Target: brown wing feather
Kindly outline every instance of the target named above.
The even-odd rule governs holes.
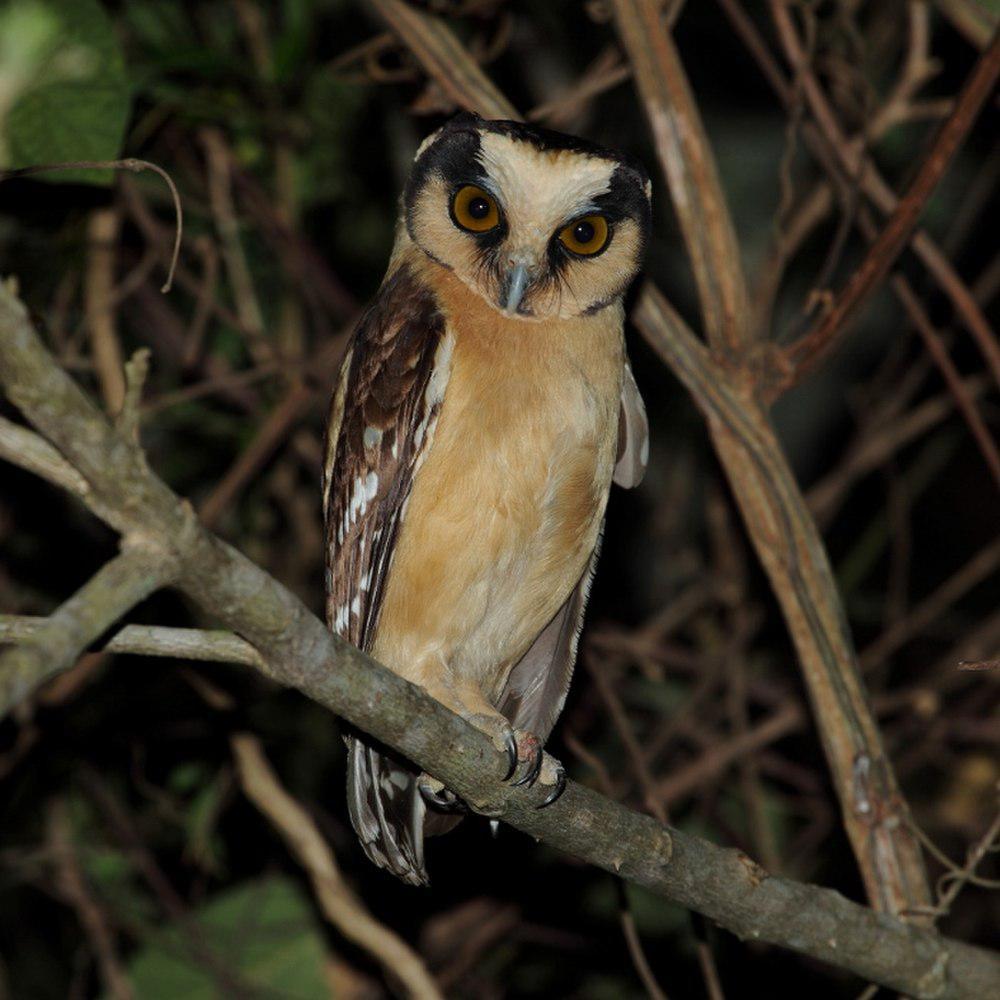
[[[326,581],[328,626],[361,649],[371,650],[397,537],[415,475],[431,441],[448,374],[448,342],[444,321],[433,295],[404,265],[388,278],[355,332],[332,405],[324,471],[324,506],[327,558]],[[348,739],[348,802],[352,823],[370,860],[413,885],[427,883],[423,854],[424,805],[412,770],[370,741],[353,736]]]
[[[445,337],[445,323],[432,294],[404,265],[385,282],[378,296],[360,323],[347,356],[329,425],[339,433],[328,443],[324,483],[327,562],[327,615],[330,628],[366,651],[371,648],[394,545],[414,476],[433,433],[441,395],[427,392],[432,379],[447,379],[436,362]]]
[[[500,701],[499,710],[515,728],[532,731],[544,742],[548,737],[563,707],[573,674],[578,641],[600,546],[600,539],[583,575],[564,603],[512,670]]]

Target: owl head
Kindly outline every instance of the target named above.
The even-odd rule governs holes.
[[[419,148],[403,197],[403,220],[411,241],[433,260],[450,270],[499,311],[528,320],[591,314],[619,301],[640,267],[651,224],[649,178],[642,166],[618,153],[571,136],[512,121],[487,120],[468,113],[458,115],[431,136]]]

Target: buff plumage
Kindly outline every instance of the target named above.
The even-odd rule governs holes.
[[[554,800],[564,783],[561,767],[540,750],[565,702],[612,479],[628,487],[640,480],[647,456],[645,415],[624,351],[622,298],[640,265],[649,230],[649,182],[640,166],[607,149],[541,129],[462,114],[426,140],[419,150],[401,204],[400,224],[386,279],[351,340],[331,409],[324,472],[327,560],[327,614],[330,627],[467,719],[511,752],[512,779],[550,783]],[[369,858],[411,884],[427,883],[423,837],[452,828],[464,807],[446,789],[359,734],[349,737],[348,798],[352,821]]]

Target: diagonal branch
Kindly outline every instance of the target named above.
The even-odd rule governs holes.
[[[919,847],[906,822],[907,811],[862,684],[856,656],[825,549],[767,413],[755,398],[753,381],[723,374],[665,300],[651,284],[646,286],[633,317],[645,338],[682,381],[706,416],[717,453],[728,477],[754,547],[772,585],[793,640],[840,803],[843,822],[858,862],[869,898],[878,908],[898,913],[928,905],[929,892]]]
[[[671,193],[698,288],[705,331],[710,343],[718,353],[739,358],[746,344],[750,314],[746,284],[737,240],[712,153],[685,73],[669,30],[660,22],[659,5],[651,0],[615,0],[614,9],[618,30],[633,67],[633,75],[643,102],[661,165]]]
[[[422,960],[398,935],[375,919],[345,881],[333,854],[308,813],[280,784],[257,738],[246,732],[233,736],[231,742],[241,785],[246,795],[268,819],[309,874],[324,915],[346,938],[367,951],[402,982],[411,997],[421,1000],[440,1000],[442,995]]]
[[[498,780],[506,768],[505,758],[488,739],[417,688],[336,637],[285,588],[249,560],[193,522],[189,507],[157,479],[43,347],[19,302],[0,285],[0,384],[33,424],[76,464],[108,506],[108,520],[116,525],[140,524],[167,543],[180,566],[176,584],[211,614],[255,646],[264,660],[264,673],[280,683],[294,687],[437,776],[479,812],[498,817],[534,837],[699,912],[741,936],[778,944],[852,970],[864,978],[927,1000],[971,1000],[990,994],[1000,978],[1000,957],[853,904],[835,892],[770,876],[743,854],[663,826],[571,781],[563,797],[547,809],[536,809],[546,789],[511,788]]]

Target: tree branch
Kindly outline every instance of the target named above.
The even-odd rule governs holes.
[[[927,906],[930,896],[919,847],[906,822],[907,811],[862,684],[856,656],[824,546],[765,409],[757,399],[752,378],[747,372],[728,374],[715,363],[654,286],[648,283],[632,316],[643,335],[684,384],[706,416],[717,453],[725,469],[751,539],[780,604],[795,647],[842,810],[842,818],[873,905],[897,913]]]
[[[712,153],[685,73],[668,28],[661,23],[659,6],[651,0],[614,0],[614,11],[618,31],[633,67],[634,80],[643,101],[661,165],[686,244],[699,293],[705,333],[714,350],[738,359],[746,345],[750,312],[739,247]]]
[[[129,546],[104,566],[86,584],[55,611],[34,634],[27,644],[0,654],[0,714],[15,705],[40,683],[73,665],[83,650],[125,613],[151,593],[173,580],[179,565],[170,552],[155,547]]]
[[[411,997],[421,1000],[440,1000],[442,995],[422,960],[402,939],[374,918],[344,880],[332,852],[307,812],[280,784],[256,737],[242,732],[231,739],[241,785],[246,795],[269,820],[309,874],[318,900],[325,916],[346,938],[367,951],[402,982]]]
[[[230,631],[139,625],[128,625],[108,640],[101,652],[238,664],[264,670],[266,665],[260,654],[252,645]],[[7,615],[0,614],[0,644],[17,644],[35,642],[44,629],[48,619],[42,617]]]
[[[33,432],[0,416],[0,457],[29,471],[73,494],[83,497],[88,493],[89,487],[85,479],[50,444]]]

